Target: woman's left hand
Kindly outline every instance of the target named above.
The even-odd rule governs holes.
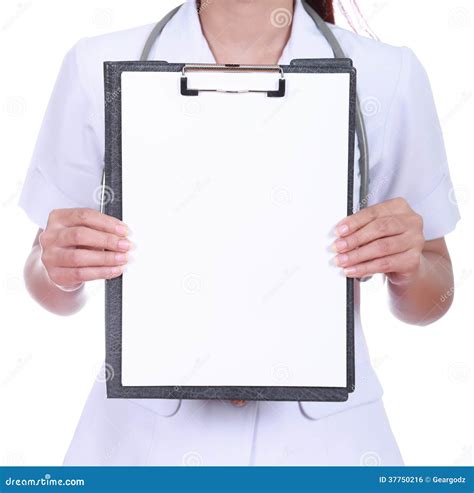
[[[379,204],[365,208],[341,221],[336,227],[337,240],[333,243],[333,250],[339,254],[335,257],[335,264],[342,267],[347,277],[358,278],[380,273],[386,274],[390,281],[395,284],[403,284],[409,281],[418,274],[420,267],[425,240],[423,234],[423,222],[422,217],[413,211],[405,200],[401,198],[396,198]]]

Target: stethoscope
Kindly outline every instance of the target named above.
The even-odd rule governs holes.
[[[359,161],[360,186],[359,193],[359,208],[361,209],[367,206],[369,190],[369,157],[367,137],[365,124],[360,104],[359,98],[357,98],[356,107],[356,132],[360,154]],[[313,20],[320,31],[323,35],[333,51],[335,58],[347,58],[341,46],[331,30],[323,19],[317,13],[314,9],[307,4],[305,0],[302,0],[302,4],[308,14]],[[170,19],[177,13],[181,6],[178,6],[167,14],[156,24],[145,43],[140,59],[140,61],[144,61],[148,60],[150,52],[155,42]]]

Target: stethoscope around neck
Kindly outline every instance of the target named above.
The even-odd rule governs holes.
[[[360,156],[358,165],[359,165],[360,184],[359,193],[359,209],[367,208],[369,197],[369,154],[367,136],[365,123],[359,99],[357,96],[356,105],[356,132]],[[312,19],[332,49],[335,58],[347,58],[340,44],[335,36],[324,20],[318,14],[305,0],[302,0],[302,4],[307,13]],[[157,23],[148,37],[144,46],[140,57],[140,61],[144,61],[148,60],[152,47],[166,25],[182,6],[182,5],[173,9],[167,14]],[[370,279],[370,276],[359,280],[365,281]]]
[[[366,207],[369,199],[369,157],[367,137],[365,123],[360,104],[359,98],[357,98],[356,107],[356,132],[360,154],[359,161],[360,189],[359,190],[359,208],[362,209]],[[313,20],[320,31],[323,35],[333,51],[335,58],[347,58],[341,46],[331,30],[323,19],[317,13],[313,8],[309,6],[305,0],[302,0],[302,4],[308,14]],[[152,47],[166,25],[182,6],[178,6],[163,17],[155,26],[147,39],[141,54],[140,61],[144,61],[148,60]]]
[[[365,123],[359,99],[357,96],[356,105],[356,132],[360,156],[359,161],[360,186],[359,191],[359,209],[367,208],[369,197],[369,155],[367,137]],[[333,51],[335,58],[347,58],[341,46],[333,33],[326,23],[306,1],[302,0],[302,4],[307,13],[313,20],[320,31],[323,35]],[[152,47],[166,25],[182,6],[177,7],[164,16],[155,26],[147,39],[141,54],[140,61],[144,61],[148,60]],[[371,276],[369,276],[358,280],[363,281],[370,280]]]

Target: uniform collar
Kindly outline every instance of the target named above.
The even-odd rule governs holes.
[[[195,0],[187,0],[165,27],[161,35],[157,41],[151,54],[151,58],[165,60],[171,62],[202,63],[215,63],[215,59],[203,34],[196,6]],[[279,64],[289,64],[293,58],[332,58],[333,54],[328,44],[312,20],[306,12],[300,0],[295,0],[295,5],[291,36],[279,60]]]

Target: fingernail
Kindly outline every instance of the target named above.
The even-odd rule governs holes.
[[[358,270],[354,267],[344,268],[344,274],[347,276],[349,276],[354,275],[357,271]]]
[[[115,229],[117,233],[118,234],[122,236],[127,236],[129,231],[128,227],[124,225],[117,225]]]
[[[118,243],[118,245],[119,249],[123,250],[127,250],[131,249],[131,242],[130,242],[127,240],[120,240]]]
[[[348,225],[344,224],[337,226],[336,230],[337,234],[342,235],[344,235],[348,233],[349,232],[349,228]]]
[[[117,267],[113,267],[112,266],[111,271],[113,275],[118,275],[123,273],[124,267],[122,266],[118,266]]]
[[[348,244],[346,241],[342,240],[337,240],[333,245],[333,250],[336,252],[340,252],[348,248]]]
[[[128,259],[128,258],[127,254],[119,254],[121,253],[117,254],[116,253],[115,258],[116,262],[121,263],[126,263]]]
[[[348,261],[349,260],[349,256],[345,254],[340,254],[342,255],[338,255],[335,257],[335,261],[336,265],[340,266],[344,266]]]

